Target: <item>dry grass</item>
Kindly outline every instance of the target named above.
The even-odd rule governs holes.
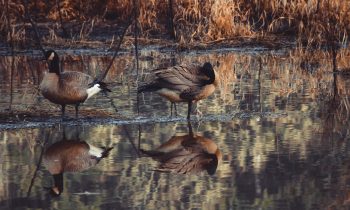
[[[174,21],[174,29],[176,41],[181,45],[196,42],[203,43],[216,40],[229,39],[236,37],[263,37],[270,34],[292,35],[301,45],[309,47],[317,47],[347,41],[350,28],[350,2],[341,0],[288,0],[257,0],[253,1],[237,0],[215,0],[211,1],[189,0],[150,0],[139,2],[139,26],[142,37],[154,38],[159,37],[170,37],[170,21]],[[125,23],[133,8],[132,1],[120,0],[115,1],[109,0],[98,1],[66,0],[59,1],[59,6],[53,1],[36,0],[30,2],[29,10],[34,19],[38,22],[52,22],[59,23],[61,14],[64,24],[69,24],[67,28],[76,38],[87,39],[93,31],[101,30],[100,26],[104,24],[108,26]],[[3,37],[8,37],[8,33],[5,20],[9,17],[11,21],[12,34],[22,40],[29,34],[22,27],[24,19],[24,6],[21,0],[9,0],[9,15],[4,9],[0,13],[0,32]],[[169,2],[172,2],[173,17],[169,17]],[[58,26],[55,30],[56,37],[59,30]],[[0,6],[6,6],[3,0]],[[55,37],[52,31],[49,37]]]

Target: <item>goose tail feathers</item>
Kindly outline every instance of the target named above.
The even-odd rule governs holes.
[[[101,158],[103,158],[108,157],[108,156],[110,152],[113,148],[114,147],[102,147],[103,150]]]
[[[101,91],[106,92],[110,92],[112,91],[108,88],[106,83],[101,81],[96,81],[95,79],[95,81],[89,84],[89,88],[86,90],[87,94],[87,99],[88,99],[94,95]]]
[[[112,149],[114,148],[112,147],[96,147],[90,144],[88,144],[89,146],[89,151],[90,155],[91,155],[97,158],[97,159],[101,159],[107,157]]]
[[[103,90],[101,91],[111,92],[111,91],[108,87],[108,85],[104,82],[100,81],[96,83],[100,85],[99,88]]]

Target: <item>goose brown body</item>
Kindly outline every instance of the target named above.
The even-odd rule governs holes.
[[[76,113],[76,118],[78,115],[78,109],[79,105],[95,94],[101,91],[110,91],[106,86],[104,82],[100,81],[96,81],[90,76],[86,74],[81,72],[73,71],[62,72],[60,71],[58,54],[52,50],[48,50],[45,55],[48,62],[49,72],[45,74],[42,81],[40,85],[40,90],[43,96],[53,103],[58,104],[62,106],[62,116],[64,116],[65,108],[66,105],[75,105]]]
[[[206,98],[212,94],[215,90],[218,85],[218,75],[210,63],[205,63],[203,66],[199,65],[193,65],[185,66],[181,65],[163,69],[157,69],[152,71],[152,75],[149,81],[139,87],[138,92],[155,92],[168,100],[173,103],[184,102],[189,102],[189,112],[190,110],[190,105],[198,101]],[[190,117],[188,113],[188,118]]]
[[[73,141],[61,141],[50,146],[46,151],[43,157],[43,164],[48,170],[51,174],[59,174],[65,172],[77,172],[85,170],[97,164],[98,163],[98,159],[90,154],[89,153],[89,149],[90,149],[89,145],[85,142]]]
[[[89,89],[89,84],[93,82],[93,78],[86,74],[79,72],[71,72],[62,72],[59,76],[55,73],[47,73],[44,77],[40,86],[40,89],[43,96],[53,103],[62,105],[71,104],[75,105],[76,104],[83,103],[88,97],[86,89]]]
[[[206,138],[202,136],[193,136],[190,134],[188,135],[178,136],[174,136],[169,140],[154,150],[148,151],[142,150],[142,152],[148,155],[161,163],[157,169],[158,171],[185,174],[196,174],[206,170],[210,174],[214,174],[216,170],[220,160],[222,159],[222,155],[216,144],[210,139]]]
[[[68,140],[65,140],[52,144],[45,152],[43,156],[43,164],[54,178],[54,187],[51,188],[51,192],[55,195],[60,195],[63,190],[63,172],[79,172],[90,168],[94,166],[103,158],[107,157],[109,155],[109,151],[113,148],[98,148],[94,146],[83,141]]]

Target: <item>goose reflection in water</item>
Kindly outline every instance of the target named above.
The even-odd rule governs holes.
[[[210,175],[214,175],[222,158],[222,154],[218,147],[212,140],[202,136],[193,134],[191,125],[189,122],[189,134],[180,136],[173,136],[166,142],[154,150],[141,150],[141,152],[159,162],[160,162],[159,166],[156,169],[156,171],[183,174],[198,174],[205,171]]]
[[[45,152],[43,156],[43,164],[48,170],[54,179],[54,186],[50,190],[52,194],[57,196],[61,194],[63,190],[63,172],[79,172],[90,168],[96,165],[102,159],[108,156],[110,151],[113,148],[102,148],[96,147],[84,141],[70,140],[62,140],[62,141],[52,144]]]

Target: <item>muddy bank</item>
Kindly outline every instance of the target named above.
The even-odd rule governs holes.
[[[195,52],[199,53],[209,51],[267,51],[274,50],[291,49],[296,47],[295,41],[287,37],[268,37],[262,38],[238,37],[231,39],[223,39],[206,43],[194,43],[180,44],[171,40],[159,39],[139,39],[139,45],[138,47],[140,51],[145,50],[156,50],[164,52]],[[43,43],[44,49],[53,49],[66,52],[66,53],[78,55],[99,55],[112,56],[116,49],[110,41],[102,42],[104,41],[90,41],[79,41],[72,43],[69,41]],[[21,45],[17,45],[14,50],[14,55],[28,55],[41,56],[41,53],[38,47],[34,45],[29,48]],[[121,49],[117,52],[120,54],[133,53],[134,49],[134,37],[125,37]],[[0,43],[0,56],[11,56],[11,50],[5,43]]]
[[[224,38],[213,41],[202,41],[180,42],[164,35],[152,36],[148,38],[138,37],[139,50],[146,50],[175,51],[179,52],[186,51],[201,51],[227,49],[244,49],[248,48],[251,50],[278,50],[288,48],[292,48],[296,46],[294,37],[288,36],[278,36],[274,35],[262,36],[244,36],[225,39]],[[41,43],[44,49],[52,49],[73,52],[74,54],[97,55],[112,55],[116,49],[119,38],[121,28],[102,26],[95,26],[94,32],[85,37],[79,36],[79,31],[76,31],[68,37],[65,37],[57,31],[50,31],[50,23],[38,24]],[[34,33],[30,24],[25,24],[23,30],[26,31],[26,36],[14,42],[14,48],[15,54],[25,54],[40,55],[39,46]],[[124,37],[119,53],[126,53],[134,51],[135,39],[131,31]],[[9,43],[4,40],[0,40],[0,55],[11,55],[11,49]]]

